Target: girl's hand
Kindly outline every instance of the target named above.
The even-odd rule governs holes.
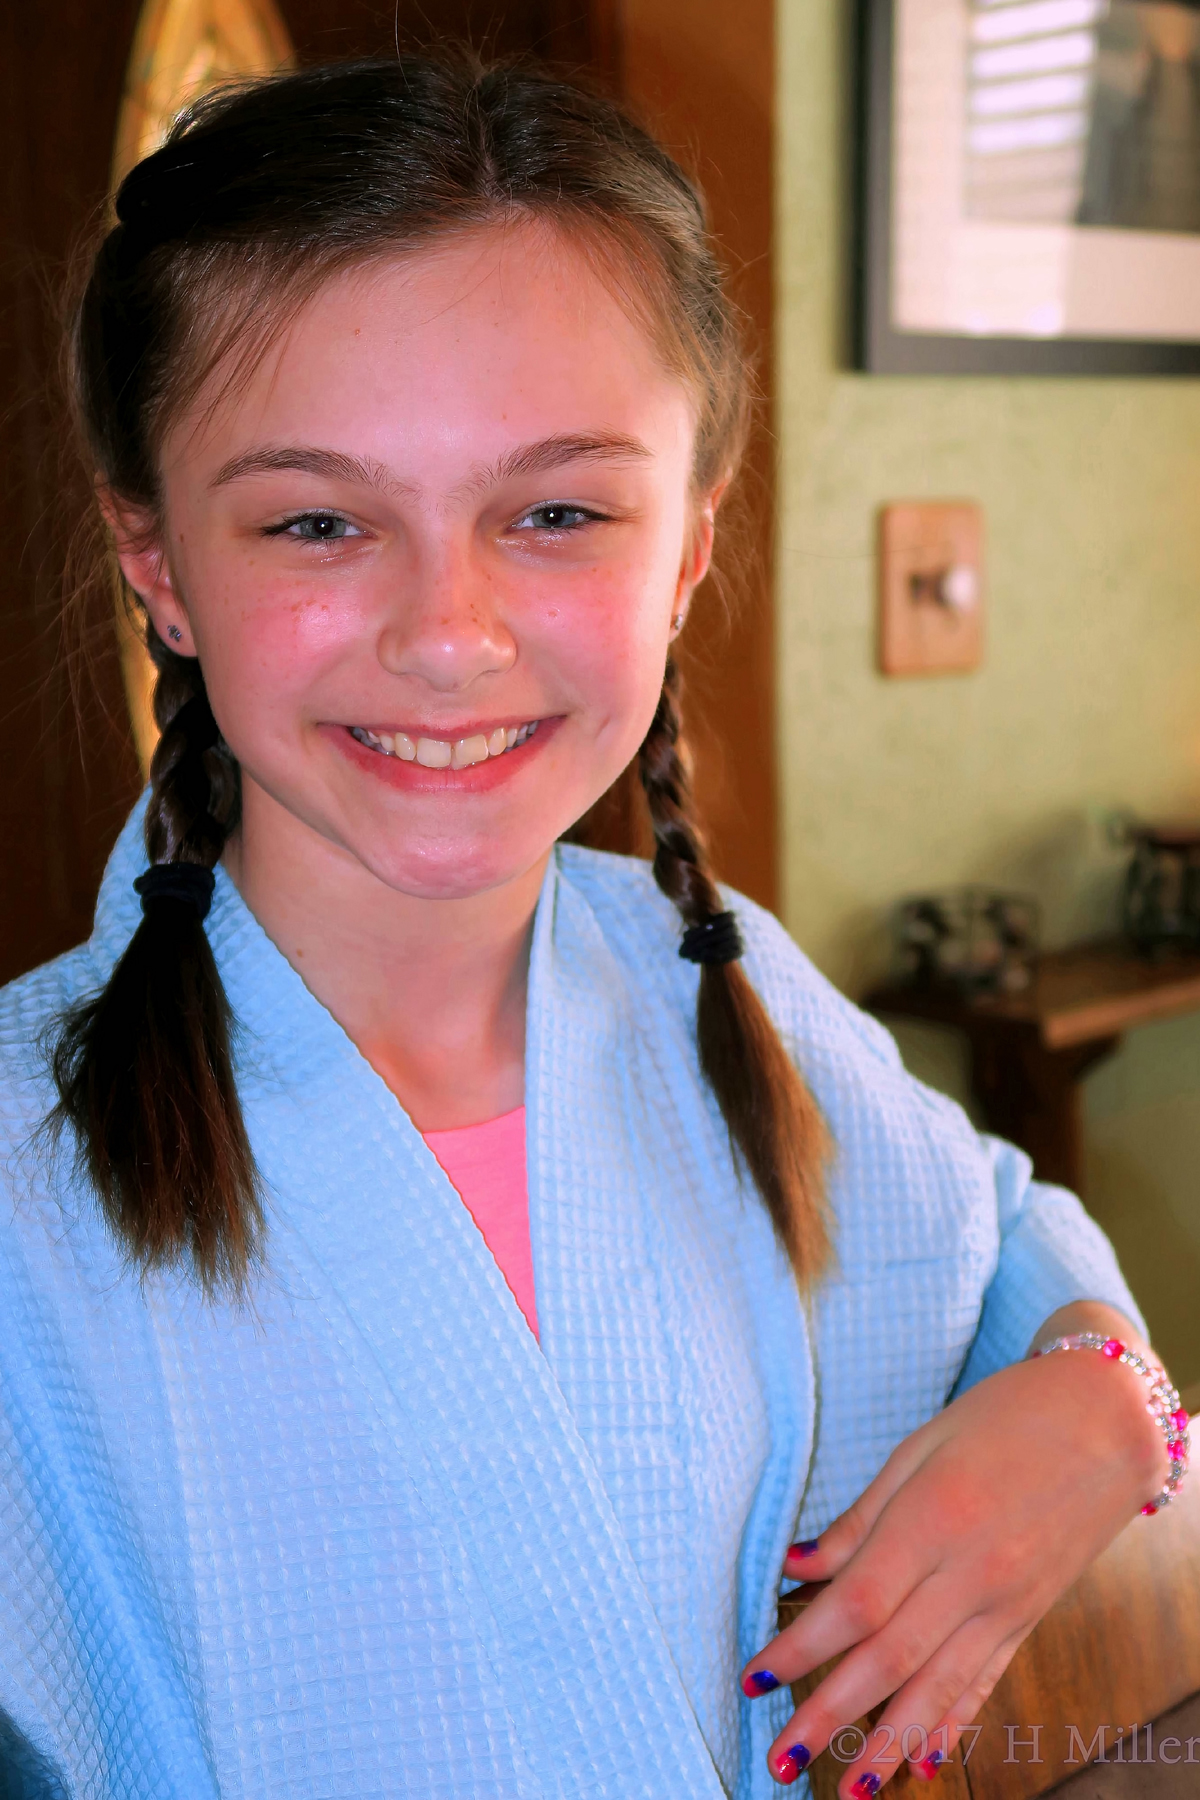
[[[808,1609],[748,1664],[741,1685],[751,1696],[797,1678],[844,1652],[843,1659],[801,1706],[767,1755],[772,1775],[789,1784],[838,1730],[893,1696],[865,1748],[838,1785],[843,1800],[868,1800],[907,1757],[916,1771],[931,1776],[986,1700],[1019,1644],[1055,1600],[1160,1487],[1168,1466],[1163,1437],[1147,1410],[1147,1386],[1135,1370],[1082,1350],[1023,1362],[986,1379],[901,1443],[860,1498],[815,1541],[789,1550],[784,1572],[790,1579],[830,1583]],[[1105,1305],[1082,1303],[1060,1310],[1038,1332],[1035,1344],[1077,1331],[1098,1330],[1156,1360],[1123,1316]]]

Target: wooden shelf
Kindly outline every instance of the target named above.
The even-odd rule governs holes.
[[[981,1018],[1036,1024],[1045,1046],[1056,1049],[1106,1038],[1136,1026],[1200,1010],[1200,955],[1178,955],[1151,962],[1119,941],[1106,941],[1049,953],[1038,959],[1032,987],[1019,995],[983,995],[968,1000],[956,992],[889,984],[874,991],[864,1003],[872,1010],[930,1017],[953,1016],[955,1023],[966,1010]]]
[[[1083,1191],[1084,1179],[1080,1081],[1084,1074],[1116,1049],[1125,1030],[1200,1010],[1200,955],[1173,954],[1151,961],[1120,941],[1103,941],[1048,953],[1037,960],[1032,985],[1022,993],[966,995],[952,988],[889,982],[871,991],[862,1002],[871,1012],[944,1024],[965,1032],[971,1049],[973,1090],[987,1124],[1028,1151],[1040,1176]]]

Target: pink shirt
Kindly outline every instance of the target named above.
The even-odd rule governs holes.
[[[425,1141],[466,1205],[536,1338],[539,1334],[536,1309],[529,1220],[524,1106],[498,1118],[464,1128],[423,1133]]]

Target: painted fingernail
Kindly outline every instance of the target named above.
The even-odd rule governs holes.
[[[776,1780],[783,1785],[787,1785],[795,1781],[811,1760],[811,1753],[803,1743],[798,1742],[782,1753],[773,1772]]]
[[[881,1785],[881,1777],[873,1771],[869,1771],[856,1780],[850,1792],[861,1800],[872,1800],[879,1790]]]
[[[772,1692],[781,1685],[779,1680],[770,1670],[762,1669],[745,1676],[743,1680],[743,1691],[750,1697]]]
[[[819,1539],[803,1540],[790,1545],[787,1555],[803,1558],[809,1557],[817,1552],[819,1548]]]
[[[940,1766],[944,1760],[944,1753],[939,1750],[934,1750],[916,1766],[927,1779],[933,1779],[937,1774]]]

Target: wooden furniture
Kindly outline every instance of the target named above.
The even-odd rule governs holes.
[[[964,1766],[962,1745],[931,1786],[901,1767],[884,1792],[898,1800],[1035,1800],[1079,1772],[1103,1746],[1110,1767],[1120,1747],[1122,1763],[1133,1762],[1133,1726],[1139,1727],[1138,1758],[1144,1762],[1147,1725],[1200,1689],[1200,1481],[1186,1480],[1175,1503],[1153,1518],[1137,1517],[1059,1600],[1020,1647],[977,1721],[981,1729]],[[1149,1796],[1188,1775],[1188,1766],[1171,1763],[1169,1759],[1146,1764],[1137,1793]],[[844,1767],[826,1753],[810,1769],[815,1800],[833,1800]],[[807,1602],[803,1587],[780,1601],[781,1626],[798,1616]],[[833,1666],[830,1662],[793,1686],[797,1705]],[[1200,1744],[1197,1740],[1191,1772],[1200,1793]],[[1184,1404],[1200,1405],[1200,1390],[1191,1390]],[[1153,1739],[1162,1749],[1161,1731]]]
[[[878,986],[862,1002],[871,1012],[947,1025],[965,1033],[970,1050],[972,1087],[987,1126],[1029,1152],[1038,1176],[1082,1193],[1084,1184],[1081,1077],[1116,1049],[1125,1030],[1200,1010],[1200,956],[1177,953],[1151,961],[1118,940],[1084,945],[1045,954],[1036,961],[1032,987],[1020,994],[985,993],[971,998],[949,987],[894,983]]]

